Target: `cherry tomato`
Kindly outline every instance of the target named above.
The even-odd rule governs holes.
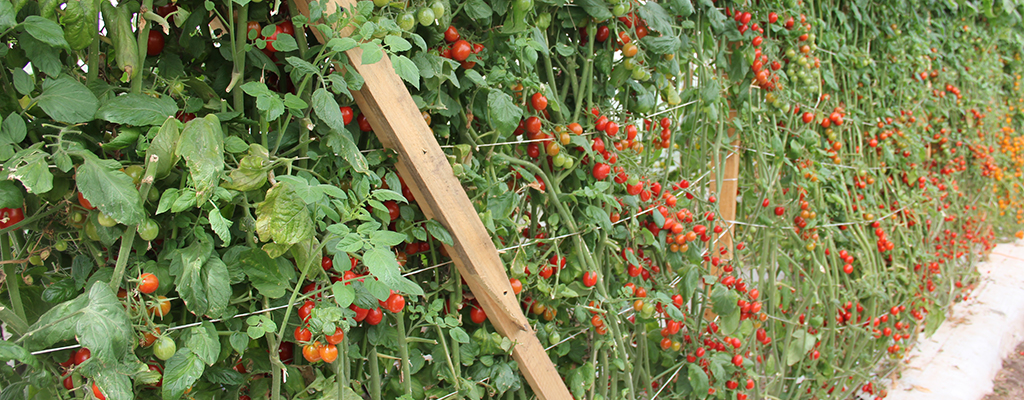
[[[365,320],[369,325],[378,325],[382,321],[383,317],[383,312],[378,308],[372,308],[374,309],[369,309],[366,315]]]
[[[326,257],[322,257],[321,264],[322,268],[326,271],[330,271],[333,267],[333,259],[328,256],[324,256]]]
[[[298,309],[298,315],[302,321],[308,321],[312,312],[315,307],[315,302],[308,300]]]
[[[72,377],[72,374],[69,373],[64,379],[63,382],[63,386],[64,386],[66,390],[74,390],[74,385]]]
[[[155,7],[155,12],[162,17],[166,18],[170,14],[178,9],[177,3],[169,2],[165,5]]]
[[[164,48],[165,42],[164,36],[162,32],[156,29],[151,29],[149,32],[147,48],[147,55],[151,56],[155,56],[160,54]]]
[[[510,278],[510,283],[514,293],[515,294],[517,295],[522,292],[523,286],[522,282],[518,279],[514,278]]]
[[[481,324],[488,319],[487,318],[485,311],[481,308],[477,306],[473,306],[470,311],[470,317],[473,322],[477,324]]]
[[[343,123],[346,125],[350,123],[354,117],[353,110],[351,107],[347,106],[343,106],[339,108],[343,117]]]
[[[149,218],[145,218],[142,223],[138,225],[137,231],[140,238],[146,241],[151,241],[155,239],[159,233],[159,225],[153,220]]]
[[[597,276],[596,272],[590,271],[586,271],[588,272],[584,272],[582,279],[585,287],[592,287],[596,285],[597,281]]]
[[[319,352],[319,342],[311,344],[309,344],[303,347],[302,352],[304,357],[308,362],[312,363],[316,363],[322,359]]]
[[[271,52],[277,52],[278,50],[273,47],[273,42],[276,41],[278,34],[284,33],[290,35],[294,35],[294,26],[290,20],[286,20],[276,25],[275,33],[270,36],[266,38],[266,49]]]
[[[602,43],[608,39],[610,35],[610,29],[606,26],[602,25],[597,28],[596,36],[595,38],[597,42]]]
[[[171,301],[165,296],[156,296],[155,303],[151,305],[148,309],[150,316],[157,316],[162,318],[170,312],[171,308]]]
[[[106,397],[94,382],[92,386],[92,391],[95,398],[99,400],[106,400]]]
[[[457,29],[453,26],[449,26],[444,33],[444,37],[446,42],[450,43],[460,40],[460,35]]]
[[[392,293],[386,301],[385,306],[389,311],[396,314],[401,312],[404,308],[406,301],[403,295],[396,293]]]
[[[312,338],[312,333],[307,328],[302,326],[295,327],[294,337],[297,342],[302,343],[309,342]]]
[[[361,114],[355,118],[361,131],[364,132],[369,132],[373,130],[372,126],[367,119],[364,114]]]
[[[262,36],[261,31],[262,28],[259,22],[255,21],[248,21],[247,24],[247,40],[253,40]]]
[[[150,294],[157,290],[159,286],[159,279],[154,274],[150,273],[143,273],[139,279],[140,281],[138,287],[139,291],[145,294]]]
[[[78,192],[77,195],[78,201],[81,206],[86,209],[89,210],[95,209],[87,199],[85,199],[81,192]]]
[[[472,52],[472,45],[468,41],[460,39],[454,42],[451,47],[451,58],[457,61],[465,61]]]
[[[176,351],[176,345],[174,341],[166,336],[161,336],[163,337],[158,338],[156,342],[153,347],[154,356],[161,360],[165,361],[172,357]]]
[[[293,361],[294,355],[294,344],[290,342],[283,342],[279,347],[279,358],[283,363],[289,364]]]
[[[24,220],[24,216],[22,208],[2,208],[0,211],[0,229],[6,228],[14,225]]]
[[[330,345],[336,345],[342,342],[344,339],[345,334],[341,327],[336,327],[335,334],[331,335],[326,335],[325,337],[327,341]]]
[[[321,359],[327,363],[332,363],[337,359],[338,355],[338,350],[336,346],[332,345],[321,345],[318,349],[318,354]]]
[[[163,378],[162,377],[163,371],[161,367],[157,364],[153,363],[155,364],[148,364],[148,369],[151,371],[157,372],[161,374],[161,376],[160,380],[156,383],[151,385],[151,386],[156,387],[161,387],[163,382]]]
[[[394,221],[398,220],[401,216],[399,207],[396,202],[392,200],[384,201],[384,206],[388,209],[390,221]]]
[[[531,98],[531,104],[534,109],[538,111],[544,111],[548,104],[548,99],[543,94],[538,92],[533,94]]]
[[[91,351],[86,348],[81,348],[75,353],[74,358],[74,364],[79,365],[83,363],[87,360],[91,358]]]

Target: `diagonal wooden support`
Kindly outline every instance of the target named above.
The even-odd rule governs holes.
[[[512,354],[525,378],[540,399],[549,400],[568,400],[572,398],[569,392],[525,316],[512,289],[504,266],[494,245],[461,184],[455,176],[444,154],[403,82],[397,75],[388,57],[383,57],[377,64],[361,65],[362,49],[356,48],[347,52],[352,65],[365,81],[362,90],[353,93],[356,102],[382,143],[398,153],[398,170],[412,191],[425,215],[440,222],[451,232],[454,243],[447,251],[497,331],[515,343]],[[355,0],[329,0],[326,8],[332,12],[339,6],[349,9],[355,5]],[[299,11],[308,16],[308,0],[296,0]],[[315,29],[314,33],[322,43],[325,38]]]

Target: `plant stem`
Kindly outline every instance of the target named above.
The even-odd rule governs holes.
[[[401,373],[404,392],[406,394],[411,395],[413,392],[411,377],[411,368],[409,355],[409,351],[406,338],[407,334],[405,327],[404,312],[401,312],[395,315],[396,319],[396,328],[398,332],[398,340],[399,354],[401,358]]]

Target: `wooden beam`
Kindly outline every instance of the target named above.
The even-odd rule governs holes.
[[[727,224],[720,238],[709,241],[709,250],[712,256],[721,254],[722,261],[732,261],[734,248],[733,243],[734,225],[725,221],[734,221],[736,217],[736,206],[738,183],[739,161],[741,156],[740,139],[734,128],[730,126],[727,130],[728,137],[733,138],[726,152],[727,157],[722,166],[723,178],[721,182],[721,191],[717,193],[718,187],[718,166],[712,168],[709,186],[709,191],[716,194],[721,219],[718,224]],[[711,265],[709,270],[712,275],[718,276],[722,273],[719,267]],[[711,320],[716,316],[710,309],[705,309],[705,318]],[[727,125],[736,117],[736,110],[730,110]],[[721,247],[725,248],[725,254],[718,253]]]
[[[455,244],[447,249],[455,264],[497,331],[515,343],[512,354],[525,378],[538,398],[548,400],[568,400],[572,398],[550,358],[530,325],[512,289],[506,270],[490,237],[462,186],[454,174],[448,161],[402,80],[398,77],[388,57],[384,57],[376,64],[362,65],[362,49],[356,48],[347,52],[350,62],[365,81],[362,90],[353,93],[356,102],[384,146],[396,151],[398,155],[397,169],[409,186],[424,214],[444,225],[452,235]],[[336,4],[349,9],[355,5],[354,0],[330,0],[328,11],[334,11]],[[303,0],[297,0],[298,8],[308,16],[308,4]],[[314,30],[319,40],[325,39]]]

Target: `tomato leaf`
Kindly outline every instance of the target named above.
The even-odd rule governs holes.
[[[729,315],[730,314],[737,309],[737,295],[724,287],[724,285],[716,284],[711,294],[711,299],[714,304],[713,310],[717,314],[721,316]]]
[[[72,124],[90,121],[94,118],[99,102],[95,95],[84,85],[68,75],[63,75],[56,79],[48,79],[43,82],[41,95],[35,99],[39,106],[52,118],[58,121]]]
[[[16,113],[12,112],[8,117],[4,119],[2,125],[0,125],[0,161],[5,161],[11,158],[15,153],[16,147],[14,146],[20,143],[25,139],[27,132],[26,124],[23,118]]]
[[[351,133],[346,129],[332,130],[328,135],[325,141],[328,147],[336,154],[346,161],[356,173],[368,175],[372,174],[366,159],[359,149],[352,137]]]
[[[5,31],[13,27],[16,23],[16,12],[13,6],[10,2],[0,2],[0,29]]]
[[[647,24],[652,30],[668,35],[673,33],[672,19],[662,6],[660,4],[653,2],[647,2],[638,7],[636,11],[639,15]]]
[[[43,17],[33,15],[26,18],[22,24],[30,35],[43,42],[54,47],[65,48],[70,48],[64,37],[64,33],[60,26],[55,22]]]
[[[490,90],[487,97],[489,120],[491,127],[498,130],[501,136],[509,136],[516,128],[523,113],[522,109],[516,105],[511,96],[501,91],[495,90]]]
[[[378,279],[385,286],[402,293],[417,295],[422,296],[424,292],[421,287],[400,274],[401,270],[394,253],[386,247],[375,246],[363,254],[363,262],[367,267],[370,274]],[[365,284],[370,285],[369,279]],[[378,297],[381,301],[387,298],[383,298]]]
[[[208,365],[212,366],[216,361],[221,349],[221,346],[217,331],[213,324],[208,321],[204,321],[200,326],[194,327],[189,329],[187,338],[184,340],[185,347],[189,348],[197,357]]]
[[[98,159],[91,153],[82,152],[85,156],[82,164],[77,171],[77,186],[84,197],[95,207],[118,222],[127,225],[133,225],[141,223],[146,214],[142,206],[142,200],[133,182],[131,177],[117,169],[121,164]]]
[[[256,230],[262,242],[272,241],[279,244],[290,245],[308,240],[313,236],[314,230],[313,222],[306,204],[298,197],[289,182],[280,182],[278,185],[268,190],[265,200],[257,204],[256,213],[257,217]]]
[[[187,388],[192,386],[204,372],[205,366],[202,360],[187,347],[182,347],[165,363],[164,378],[161,395],[164,400],[175,400],[181,398]]]
[[[404,55],[397,55],[391,58],[392,63],[397,75],[417,89],[419,89],[420,85],[419,83],[420,73],[419,69],[413,61]]]
[[[491,7],[484,0],[468,0],[464,5],[464,10],[471,19],[486,19],[490,18],[493,11]]]
[[[38,359],[27,350],[11,341],[4,340],[6,341],[0,341],[0,361],[5,362],[16,360],[34,368],[43,368]]]
[[[22,208],[24,205],[24,197],[21,186],[10,180],[2,180],[0,183],[0,208]]]
[[[186,123],[181,133],[175,152],[185,159],[191,177],[192,185],[196,190],[196,197],[197,205],[202,205],[209,199],[218,183],[224,167],[224,136],[219,119],[214,115],[210,114],[202,118],[197,118]]]
[[[270,298],[278,298],[285,295],[288,288],[290,288],[288,281],[280,272],[276,263],[265,251],[256,248],[252,248],[238,255],[238,265],[248,277],[253,286],[264,296]]]
[[[122,366],[118,366],[114,368],[101,368],[97,370],[93,376],[96,385],[105,394],[107,399],[112,400],[130,400],[134,398],[134,394],[132,388],[132,381],[126,373],[125,368],[116,368]],[[136,359],[135,363],[141,364]]]
[[[470,342],[470,338],[468,334],[460,327],[452,327],[449,331],[451,338],[456,342],[465,344]]]
[[[146,95],[130,93],[130,94],[115,97],[105,102],[96,113],[96,117],[115,123],[139,126],[161,124],[176,112],[178,108],[174,100],[169,95],[158,98]]]
[[[250,342],[249,336],[240,332],[236,331],[231,333],[229,337],[229,343],[232,349],[241,355],[248,348],[249,340]]]
[[[211,228],[218,236],[222,241],[222,246],[225,246],[230,243],[231,237],[230,228],[233,222],[225,218],[222,214],[220,209],[215,206],[209,211],[208,218]]]
[[[426,228],[434,238],[449,246],[453,246],[453,239],[451,235],[444,226],[437,221],[432,219],[426,222]]]
[[[335,302],[341,307],[346,308],[350,306],[355,298],[355,293],[352,287],[349,285],[344,284],[340,282],[335,282],[332,286],[332,292]]]

